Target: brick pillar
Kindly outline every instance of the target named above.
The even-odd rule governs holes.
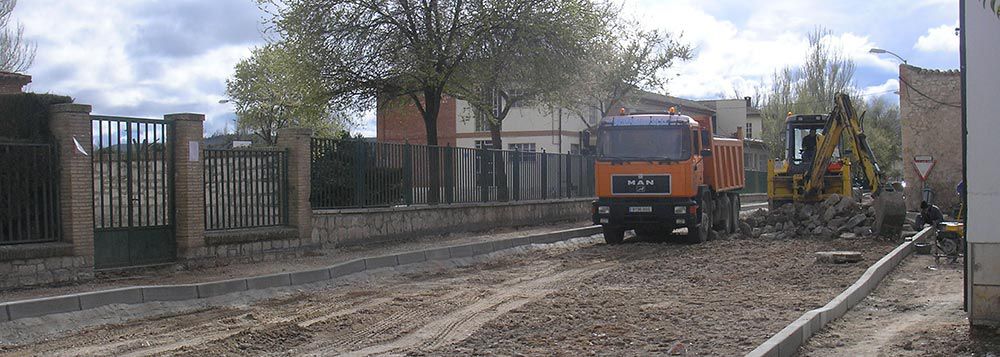
[[[54,105],[50,108],[50,128],[58,148],[59,162],[59,181],[61,232],[63,241],[72,243],[74,256],[85,257],[86,265],[93,266],[94,247],[93,184],[91,155],[93,155],[92,142],[91,105],[66,103]],[[87,155],[78,151],[76,141],[82,146]]]
[[[173,144],[175,227],[178,252],[178,257],[189,258],[198,257],[206,255],[204,247],[204,192],[203,159],[201,151],[203,144],[203,127],[205,116],[201,114],[169,114],[164,116],[165,120],[173,122],[174,130]]]
[[[289,225],[297,228],[299,237],[303,244],[318,244],[319,240],[312,240],[312,210],[310,202],[311,178],[311,140],[312,130],[305,128],[282,128],[277,132],[277,147],[288,150],[289,214]]]

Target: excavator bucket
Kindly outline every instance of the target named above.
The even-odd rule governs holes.
[[[900,238],[905,221],[906,212],[902,189],[897,183],[883,188],[874,199],[873,205],[875,213],[873,229],[875,234],[879,236],[894,240]]]

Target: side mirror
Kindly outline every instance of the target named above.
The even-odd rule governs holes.
[[[700,155],[704,157],[711,157],[712,155],[712,151],[708,149],[703,149],[702,151],[701,149]]]

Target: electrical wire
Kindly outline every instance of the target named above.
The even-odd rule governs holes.
[[[947,103],[934,98],[922,92],[918,89],[912,85],[901,76],[899,78],[900,82],[907,86],[910,89],[924,97],[938,104],[956,108],[961,108],[960,104]],[[910,104],[916,104],[911,101]]]

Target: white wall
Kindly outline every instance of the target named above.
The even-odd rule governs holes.
[[[578,117],[569,110],[562,110],[561,119],[561,128],[563,132],[567,132],[571,134],[562,135],[562,151],[559,147],[559,136],[554,133],[560,128],[560,114],[558,110],[551,111],[541,107],[513,107],[503,121],[503,140],[505,149],[511,143],[535,143],[537,151],[545,150],[551,153],[568,152],[572,144],[579,144],[579,137],[577,133],[587,128],[586,124]],[[473,109],[466,101],[458,100],[456,106],[456,113],[457,117],[456,130],[457,134],[481,133],[485,134],[489,132],[476,132],[475,127],[475,118]],[[458,138],[455,146],[464,147],[473,147],[476,140],[489,140],[488,134],[480,138]],[[552,135],[538,135],[538,132],[552,132]]]
[[[746,101],[742,99],[731,99],[727,100],[721,100],[715,101],[716,105],[717,135],[730,136],[736,132],[737,128],[745,126],[747,115]]]
[[[1000,210],[1000,175],[1000,162],[995,154],[1000,151],[1000,141],[996,138],[1000,130],[1000,101],[995,100],[1000,90],[1000,68],[997,61],[1000,56],[1000,19],[984,7],[980,0],[963,0],[962,23],[963,48],[964,118],[966,126],[966,169],[968,199],[967,238],[969,243],[969,255],[967,263],[966,297],[969,304],[969,320],[974,325],[1000,324],[1000,220],[995,218]]]

